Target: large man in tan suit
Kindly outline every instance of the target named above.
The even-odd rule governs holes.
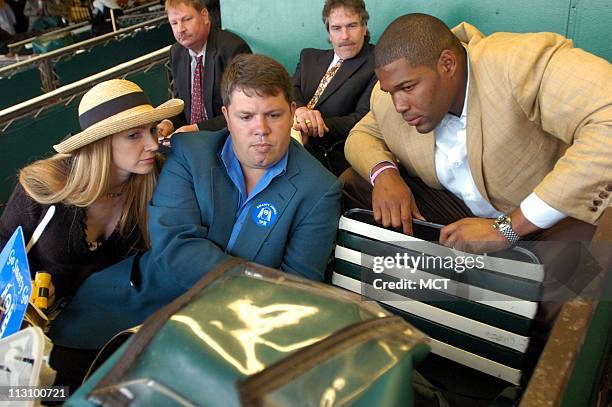
[[[379,80],[371,95],[371,110],[351,131],[345,147],[346,157],[360,177],[350,170],[343,175],[347,194],[366,202],[370,197],[376,220],[387,226],[402,227],[406,233],[411,233],[411,217],[422,217],[448,225],[442,229],[440,241],[447,246],[473,251],[494,251],[508,247],[518,239],[589,239],[604,209],[610,205],[612,193],[612,67],[608,62],[572,46],[571,41],[553,33],[518,34],[496,33],[486,37],[470,24],[463,23],[450,31],[440,20],[428,15],[412,14],[399,17],[385,30],[375,50],[376,73]]]

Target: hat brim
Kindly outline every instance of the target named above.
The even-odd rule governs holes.
[[[148,106],[140,106],[129,111],[121,118],[120,115],[114,116],[95,124],[80,132],[53,146],[58,153],[69,153],[89,144],[105,137],[111,135],[133,128],[176,116],[182,112],[184,107],[184,102],[180,99],[171,99],[155,108]]]

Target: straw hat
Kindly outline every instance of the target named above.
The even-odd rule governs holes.
[[[114,79],[100,83],[92,88],[83,96],[78,109],[81,132],[71,136],[52,147],[59,153],[68,153],[107,136],[132,128],[175,116],[183,111],[183,101],[179,99],[171,99],[155,108],[151,104],[148,98],[139,86],[128,80]]]

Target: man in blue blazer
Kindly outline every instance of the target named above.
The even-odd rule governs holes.
[[[204,275],[232,255],[311,279],[321,280],[332,248],[340,212],[341,183],[289,135],[295,110],[289,75],[279,63],[266,56],[244,54],[235,58],[225,72],[222,84],[223,112],[230,129],[208,134],[182,133],[172,138],[172,151],[165,164],[149,208],[152,249],[133,264],[128,260],[92,276],[81,286],[71,303],[54,322],[50,335],[56,343],[69,347],[92,349],[99,347],[117,331],[140,323],[151,313],[186,291]]]

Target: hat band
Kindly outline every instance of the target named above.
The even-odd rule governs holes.
[[[92,125],[97,123],[114,115],[137,106],[146,105],[151,105],[150,101],[144,92],[133,92],[118,97],[105,102],[79,115],[79,121],[81,130],[85,130]]]

